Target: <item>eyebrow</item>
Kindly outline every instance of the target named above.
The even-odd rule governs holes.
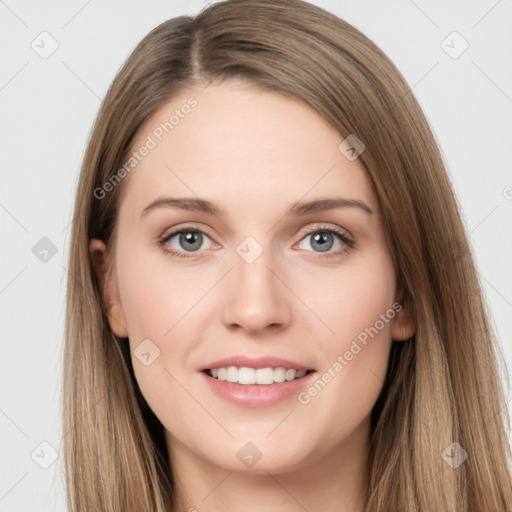
[[[224,217],[225,213],[214,203],[205,199],[181,197],[159,197],[142,210],[141,217],[145,217],[152,211],[156,209],[165,207],[170,208],[177,208],[183,210],[201,212],[214,215],[220,217]],[[296,202],[288,209],[285,215],[303,216],[316,211],[324,211],[338,208],[353,207],[358,208],[370,215],[374,214],[370,207],[363,201],[354,199],[336,198],[328,198],[324,199],[319,199],[306,202]]]

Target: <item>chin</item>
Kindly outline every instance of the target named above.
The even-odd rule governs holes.
[[[273,439],[261,439],[261,433],[256,437],[244,436],[243,440],[233,440],[227,445],[220,447],[221,453],[217,455],[207,456],[214,464],[228,471],[251,474],[276,474],[289,472],[298,469],[307,464],[308,455],[304,448],[304,443],[294,436],[292,443],[287,443],[284,439],[277,436]]]

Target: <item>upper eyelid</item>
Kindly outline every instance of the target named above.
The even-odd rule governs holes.
[[[299,241],[302,241],[305,237],[317,232],[330,231],[339,236],[345,236],[353,241],[354,237],[346,228],[339,227],[341,226],[329,225],[325,222],[315,227],[301,229],[298,233],[302,233]],[[206,229],[190,224],[170,230],[170,232],[159,237],[160,240],[167,241],[171,238],[185,231],[197,231],[207,236],[215,243],[216,243]]]
[[[161,237],[161,238],[182,232],[187,230],[192,231],[197,231],[209,235],[209,229],[194,225],[195,224],[187,224],[181,227],[173,228],[169,230],[165,230]],[[338,226],[334,224],[329,225],[329,223],[324,222],[319,226],[308,228],[303,228],[298,231],[308,235],[312,231],[332,230],[334,231],[339,230],[343,231],[352,236],[351,232],[345,228]]]
[[[184,225],[186,226],[176,228],[171,230],[167,232],[167,230],[158,238],[162,239],[167,239],[180,233],[184,231],[196,231],[201,233],[211,238],[213,237],[207,232],[209,231],[197,226],[191,225]]]

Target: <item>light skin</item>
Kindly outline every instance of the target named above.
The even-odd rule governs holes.
[[[400,301],[392,259],[384,232],[379,206],[360,158],[350,162],[337,148],[343,138],[310,108],[275,93],[264,92],[242,82],[229,81],[183,92],[154,115],[139,131],[132,148],[139,148],[154,128],[194,95],[199,104],[141,161],[128,177],[120,207],[112,272],[106,267],[104,243],[91,239],[90,248],[101,283],[110,326],[118,336],[129,339],[136,379],[146,400],[163,425],[175,477],[178,502],[175,510],[296,512],[306,510],[361,512],[364,503],[371,410],[382,388],[392,341],[406,340],[415,332],[411,309],[405,305],[308,404],[300,404],[295,395],[269,407],[251,408],[233,404],[213,393],[198,370],[207,363],[236,354],[284,357],[316,370],[319,377],[347,351],[356,337]],[[224,211],[224,216],[169,207],[154,208],[141,216],[148,204],[165,196],[207,199]],[[356,206],[312,211],[305,215],[284,215],[292,204],[327,198],[343,198],[363,202],[373,213]],[[159,247],[158,239],[180,227],[204,234],[200,249],[177,235]],[[134,350],[147,338],[161,354],[147,367],[134,354]],[[249,264],[236,250],[249,235],[262,247],[262,253]],[[263,454],[259,462],[248,468],[236,454],[249,441]],[[325,234],[325,229],[337,229],[355,243],[352,248],[334,234]],[[324,233],[324,246],[314,242],[316,233]],[[192,257],[172,257],[163,247]]]

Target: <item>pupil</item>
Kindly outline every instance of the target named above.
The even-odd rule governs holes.
[[[184,245],[183,244],[185,241],[187,244],[191,244],[194,246],[188,248],[193,251],[198,249],[201,247],[202,243],[202,236],[200,233],[196,232],[185,232],[187,233],[182,233],[180,237],[180,244]]]
[[[313,246],[314,248],[314,244],[319,244],[318,249],[322,252],[328,251],[332,246],[332,239],[331,241],[330,245],[328,241],[326,241],[326,237],[332,237],[333,236],[329,233],[323,232],[325,233],[318,233],[313,236]]]

